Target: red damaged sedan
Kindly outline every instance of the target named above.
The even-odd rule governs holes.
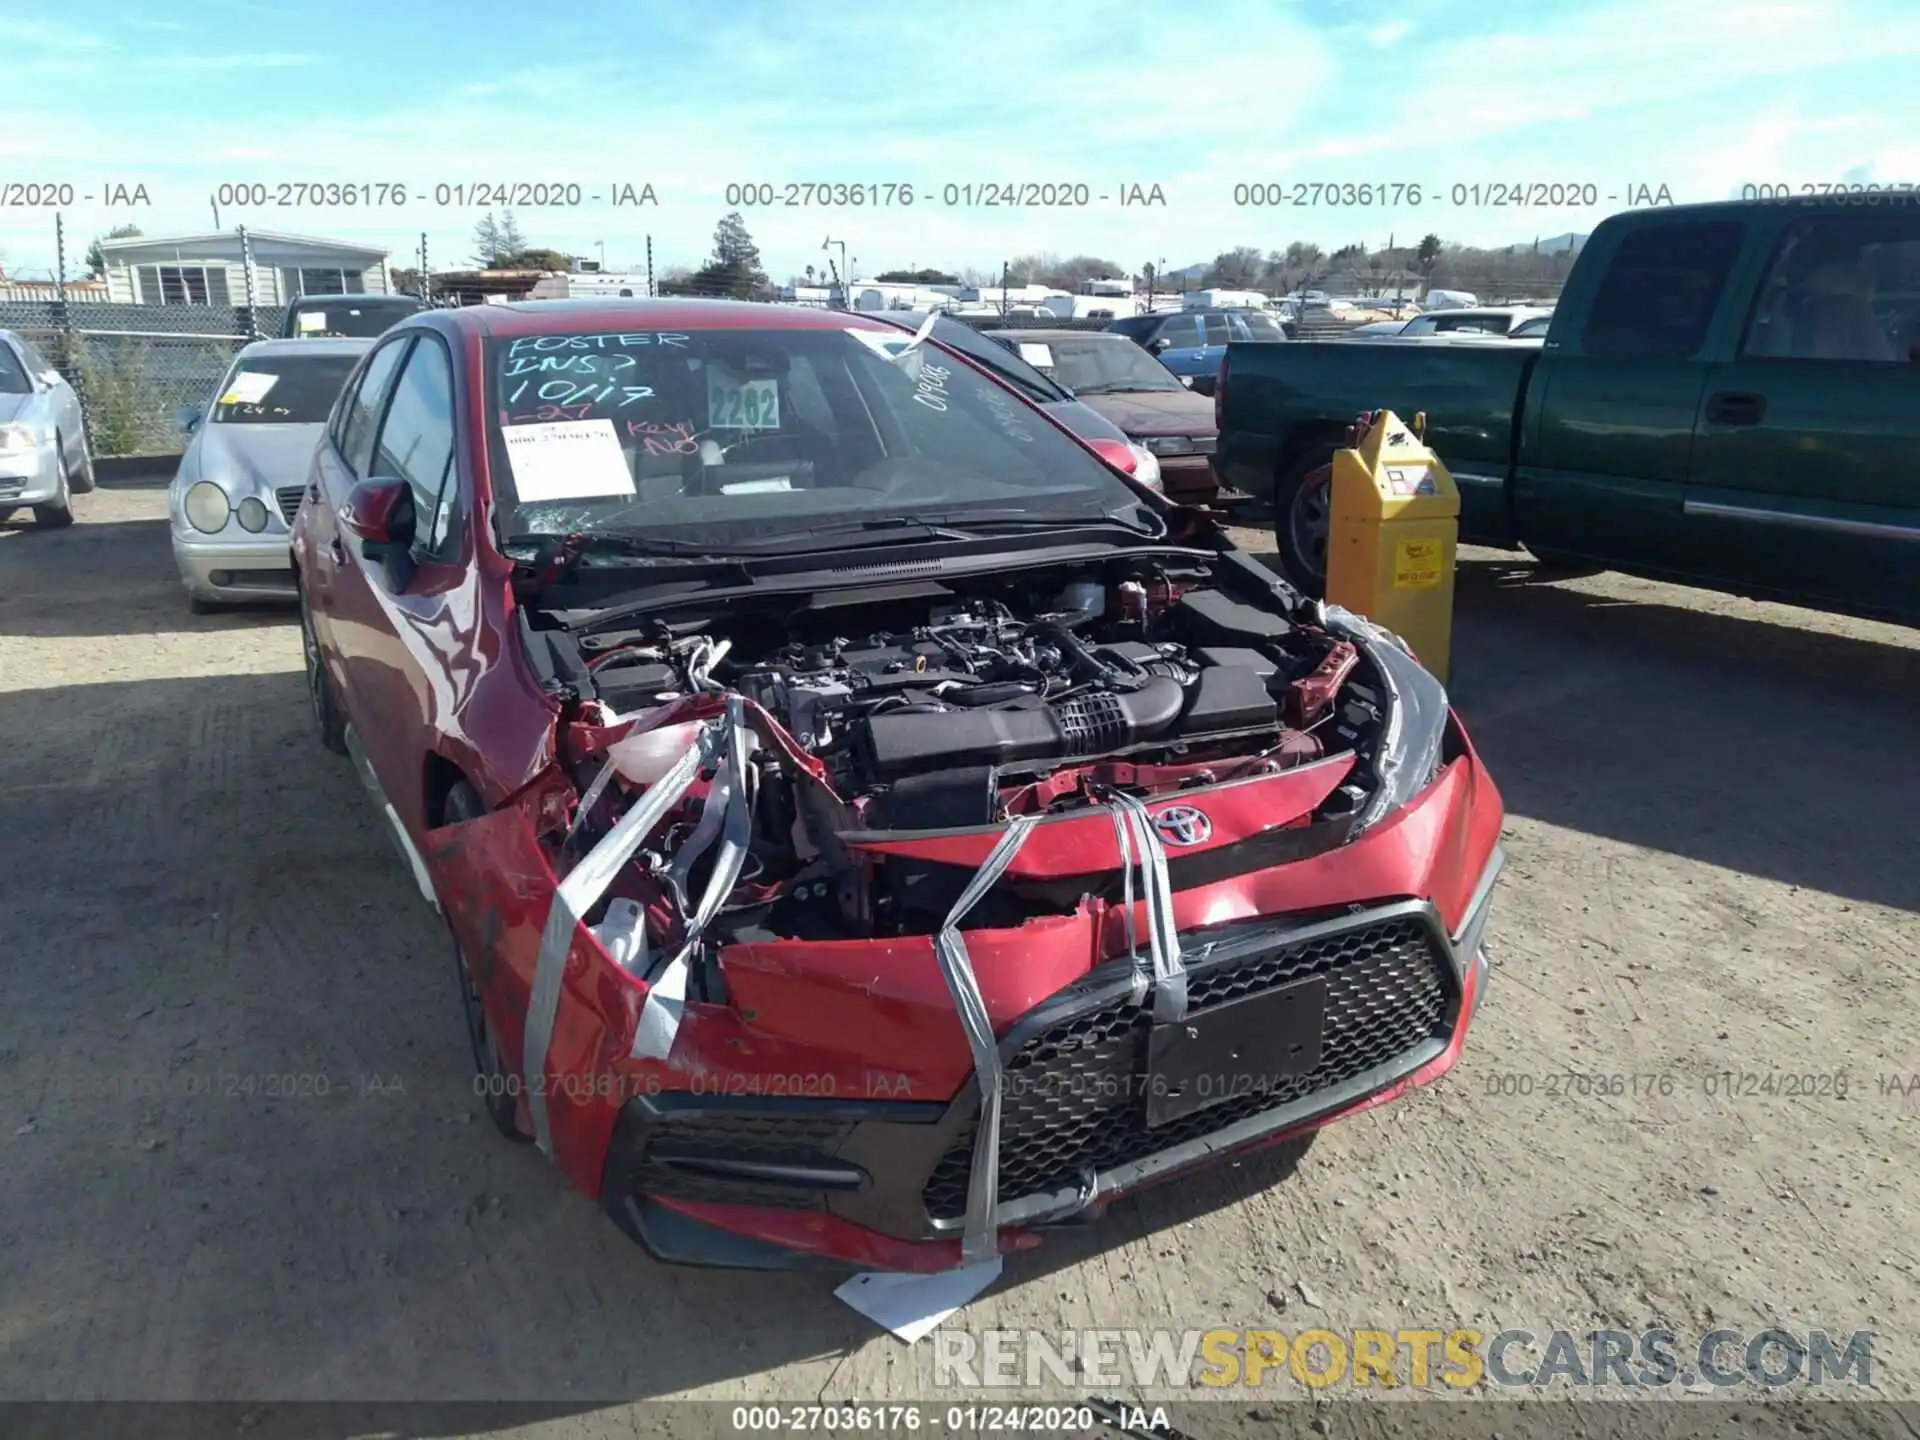
[[[293,528],[308,676],[321,739],[352,759],[453,937],[481,1095],[502,1131],[529,1140],[656,1257],[684,1263],[937,1270],[1012,1250],[1128,1191],[1315,1128],[1440,1076],[1456,1059],[1485,976],[1482,932],[1499,863],[1500,798],[1437,684],[1394,637],[1355,616],[1302,599],[1197,513],[1141,488],[960,355],[857,315],[727,302],[627,301],[507,305],[422,313],[383,335],[343,391]]]

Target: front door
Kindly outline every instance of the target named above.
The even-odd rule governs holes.
[[[426,828],[426,761],[434,735],[455,732],[483,662],[473,635],[478,622],[477,579],[471,566],[460,564],[465,534],[456,522],[454,365],[447,342],[435,332],[419,333],[399,370],[361,478],[405,481],[410,492],[413,533],[409,565],[397,573],[350,543],[350,584],[363,598],[356,607],[364,618],[356,638],[350,683],[355,697],[354,721],[360,742],[389,801],[416,839]]]
[[[1681,571],[1686,563],[1682,511],[1694,424],[1708,368],[1703,352],[1746,233],[1741,220],[1711,219],[1630,225],[1617,232],[1611,256],[1598,249],[1580,263],[1603,268],[1579,333],[1548,342],[1530,383],[1512,499],[1518,532],[1530,547],[1635,568]]]
[[[1684,509],[1696,569],[1722,583],[1785,592],[1846,605],[1920,613],[1920,345],[1920,208],[1903,206],[1804,216],[1787,225],[1776,245],[1736,356],[1708,371]]]

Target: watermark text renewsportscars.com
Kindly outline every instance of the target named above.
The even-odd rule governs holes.
[[[1242,1328],[1179,1331],[1152,1329],[937,1331],[931,1338],[936,1386],[993,1389],[1063,1386],[1258,1388],[1461,1391],[1475,1388],[1599,1390],[1644,1394],[1671,1391],[1777,1391],[1872,1384],[1873,1332],[1714,1329],[1692,1337],[1657,1328],[1638,1332],[1400,1327],[1350,1330]]]

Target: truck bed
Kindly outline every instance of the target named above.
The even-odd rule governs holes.
[[[1302,457],[1341,445],[1346,429],[1361,411],[1388,408],[1408,420],[1423,410],[1428,418],[1427,441],[1459,481],[1462,497],[1462,536],[1487,543],[1508,544],[1504,487],[1511,474],[1527,382],[1541,351],[1535,346],[1382,344],[1329,341],[1282,344],[1236,343],[1227,347],[1227,376],[1216,467],[1222,483],[1263,497],[1271,493],[1275,479]]]

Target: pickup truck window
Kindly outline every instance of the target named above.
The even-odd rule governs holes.
[[[1745,233],[1742,222],[1713,220],[1650,225],[1626,235],[1599,286],[1582,340],[1586,355],[1597,359],[1671,361],[1690,359],[1701,346]]]
[[[1795,223],[1782,238],[1757,299],[1741,354],[1755,358],[1907,362],[1920,338],[1920,213],[1813,216]]]

